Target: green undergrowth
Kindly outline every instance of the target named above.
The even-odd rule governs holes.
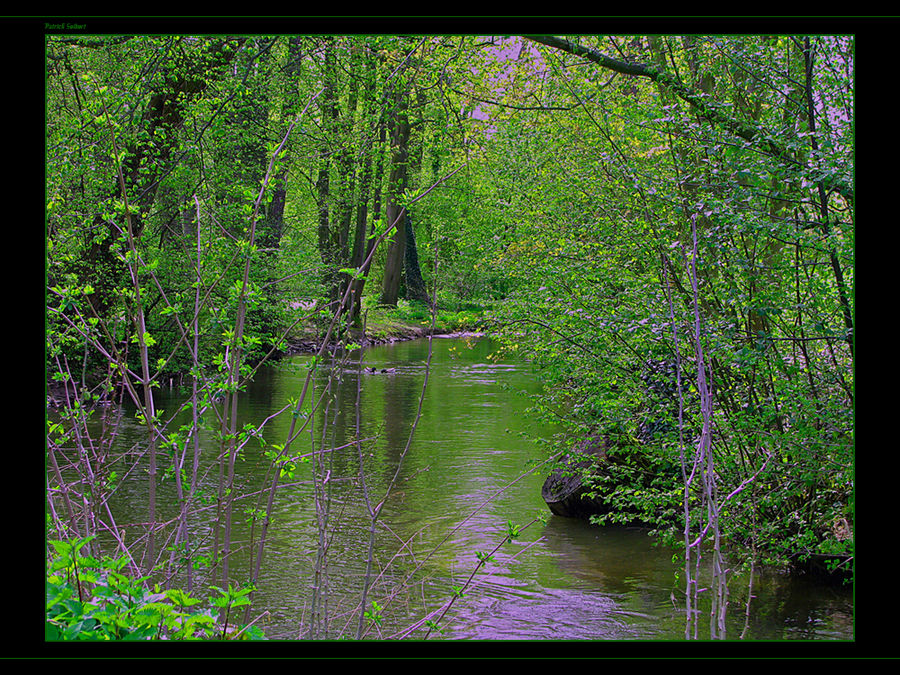
[[[73,542],[51,541],[51,555],[47,566],[45,639],[49,641],[242,640],[266,640],[263,630],[253,625],[241,626],[233,618],[249,602],[250,586],[224,589],[211,587],[212,595],[204,600],[179,589],[161,589],[148,583],[148,577],[137,578],[125,572],[129,559],[125,556],[115,559],[107,556],[96,558],[81,552],[94,537],[87,537]]]
[[[354,328],[358,331],[365,327],[366,338],[372,342],[381,342],[396,339],[410,339],[430,334],[449,334],[463,332],[476,332],[483,329],[486,315],[490,308],[487,304],[449,300],[439,301],[432,332],[432,312],[430,307],[424,303],[400,299],[395,307],[379,304],[377,296],[368,296],[363,299],[363,312]],[[316,324],[313,319],[299,325],[287,339],[287,343],[315,342],[327,324]],[[322,321],[331,320],[323,314]]]
[[[426,333],[432,329],[432,309],[423,303],[401,299],[396,307],[377,304],[377,298],[365,298],[364,302],[366,334],[370,339],[384,339],[394,337],[407,337]],[[439,303],[434,320],[434,334],[445,334],[470,331],[478,331],[482,326],[486,309],[483,305],[472,303]]]

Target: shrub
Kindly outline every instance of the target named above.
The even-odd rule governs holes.
[[[148,577],[134,578],[122,572],[128,562],[127,555],[116,559],[104,556],[100,559],[80,554],[81,549],[94,537],[87,537],[73,542],[51,541],[53,552],[47,569],[45,638],[49,641],[132,640],[266,639],[261,630],[253,625],[239,630],[217,621],[216,614],[212,609],[196,607],[202,602],[179,589],[162,590],[147,587]],[[230,609],[248,602],[249,587],[236,591],[230,587],[227,592],[218,589],[219,595],[210,599],[210,604],[222,610],[226,618]]]

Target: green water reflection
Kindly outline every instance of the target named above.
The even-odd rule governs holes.
[[[366,637],[424,637],[425,631],[404,631],[445,604],[475,569],[479,555],[503,541],[509,522],[523,526],[541,512],[548,515],[501,549],[443,621],[441,638],[544,640],[680,640],[684,633],[684,614],[678,603],[677,569],[670,552],[655,546],[643,530],[618,528],[603,529],[549,515],[539,493],[545,471],[528,472],[545,455],[538,441],[554,433],[525,413],[540,385],[525,359],[497,357],[490,339],[432,339],[432,362],[420,419],[410,443],[426,373],[428,339],[376,347],[351,355],[316,414],[314,427],[295,441],[294,453],[348,446],[322,456],[321,476],[328,475],[327,552],[323,575],[314,574],[320,542],[311,463],[303,465],[279,492],[253,612],[269,612],[264,628],[272,638],[308,638],[311,590],[317,582],[328,602],[317,637],[338,638],[354,634],[368,555],[369,518],[360,476],[360,455],[371,505],[386,499],[375,533],[374,581],[367,597],[383,607],[383,622]],[[791,578],[774,577],[758,580],[746,637],[753,639],[852,639],[852,593]],[[300,392],[311,358],[301,355],[261,371],[240,401],[241,423],[260,424]],[[268,464],[261,443],[247,445],[239,461],[237,494],[254,495],[268,486]],[[248,578],[251,564],[250,529],[245,516],[237,517],[232,578]],[[139,480],[114,503],[119,522],[140,522],[147,517]],[[267,422],[262,435],[267,444],[284,443],[291,419],[286,415]],[[735,590],[729,637],[737,638],[746,627],[741,589]],[[160,518],[174,518],[176,500],[171,481],[159,487]],[[210,534],[211,511],[193,523],[195,538]],[[318,369],[314,394],[326,392],[328,363]],[[214,463],[216,444],[204,436],[205,461]],[[177,409],[178,391],[158,401],[161,408]],[[239,512],[257,504],[252,496],[239,500]],[[203,480],[212,491],[217,476],[211,471]],[[391,372],[366,373],[367,368]]]

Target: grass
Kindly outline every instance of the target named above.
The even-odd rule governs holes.
[[[420,333],[430,328],[432,321],[431,308],[424,304],[400,299],[396,307],[377,304],[377,298],[369,297],[363,299],[363,306],[366,313],[366,334],[371,339],[383,339],[393,337],[402,337]],[[469,304],[462,306],[440,306],[434,319],[436,332],[440,334],[479,330],[483,322],[485,311],[484,307],[474,304]]]
[[[378,304],[377,295],[363,297],[363,310],[365,314],[367,340],[374,342],[381,342],[393,339],[408,339],[423,336],[429,331],[432,323],[431,310],[429,306],[419,302],[411,302],[400,298],[396,307]],[[482,328],[488,306],[472,302],[466,303],[450,300],[439,302],[439,308],[435,317],[435,334],[447,334],[461,332],[475,332]],[[288,336],[288,342],[314,342],[318,331],[314,322],[308,321],[296,328],[292,336]]]

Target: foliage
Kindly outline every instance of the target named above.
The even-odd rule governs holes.
[[[854,549],[854,348],[855,344],[854,43],[852,36],[752,35],[512,37],[358,35],[48,36],[46,47],[46,366],[49,395],[59,404],[47,423],[48,506],[58,538],[82,532],[76,545],[58,543],[48,578],[48,631],[61,638],[135,639],[227,636],[233,610],[250,608],[251,587],[235,588],[228,570],[237,461],[261,428],[239,429],[236,405],[260,364],[290,348],[285,339],[312,325],[318,335],[343,338],[364,320],[371,338],[436,331],[488,330],[531,360],[546,386],[533,411],[564,426],[554,452],[592,437],[608,439],[608,467],[588,482],[613,509],[600,522],[642,521],[671,544],[684,524],[700,529],[714,500],[723,538],[738,549],[779,565],[821,558],[851,563]],[[105,507],[108,495],[146,477],[149,483],[147,548],[153,560],[154,536],[167,528],[157,517],[155,491],[161,475],[177,484],[175,549],[222,564],[215,602],[225,624],[213,626],[187,595],[145,589],[149,577],[120,575],[127,558],[100,557],[100,533],[118,531]],[[276,489],[295,464],[288,439],[263,454],[272,465],[271,501],[252,507],[258,576]],[[128,400],[147,433],[137,449],[147,464],[133,474],[117,465],[116,404]],[[691,461],[709,438],[716,495],[689,482]],[[187,546],[198,503],[216,502],[212,542]],[[177,411],[157,410],[153,392],[178,380],[190,394]],[[291,439],[312,422],[305,388],[291,411]],[[364,601],[359,614],[380,625],[383,607]],[[214,465],[205,465],[200,438],[216,443]]]
[[[700,337],[714,389],[714,443],[720,495],[729,497],[723,533],[733,543],[785,565],[825,551],[852,556],[853,489],[852,340],[853,229],[851,201],[833,191],[823,200],[822,184],[843,182],[852,170],[851,85],[837,74],[852,55],[852,43],[840,38],[696,37],[654,39],[589,36],[570,41],[601,53],[625,54],[627,64],[659,64],[736,118],[733,124],[720,116],[704,117],[685,91],[587,66],[582,54],[542,48],[543,61],[558,79],[542,101],[544,111],[521,115],[500,128],[492,146],[498,159],[484,163],[493,180],[497,237],[489,260],[515,281],[506,301],[496,306],[494,318],[513,344],[531,356],[547,383],[547,394],[535,409],[567,422],[574,439],[606,434],[629,460],[613,463],[596,488],[616,509],[606,520],[641,516],[660,526],[659,515],[680,518],[679,475],[656,467],[678,465],[679,448],[691,450],[701,426],[696,375],[694,321],[687,262],[692,221],[698,226]],[[766,131],[770,144],[733,133],[748,124]]]
[[[99,559],[80,553],[92,538],[84,538],[73,542],[51,541],[54,552],[48,563],[46,587],[46,622],[45,639],[52,641],[155,640],[264,639],[264,634],[254,625],[245,630],[229,632],[228,623],[218,626],[215,611],[197,607],[202,601],[178,589],[147,588],[147,577],[135,578],[122,571],[130,564],[127,555],[114,559],[105,556]],[[228,593],[217,589],[220,595],[209,598],[210,605],[224,610],[241,605],[249,588],[234,592],[230,587]]]
[[[460,309],[438,307],[432,318],[432,310],[423,303],[400,299],[395,307],[379,305],[374,298],[364,298],[364,309],[366,317],[367,334],[376,339],[400,336],[431,328],[433,318],[435,332],[441,334],[479,330],[484,320],[484,309],[471,303],[457,305]]]

